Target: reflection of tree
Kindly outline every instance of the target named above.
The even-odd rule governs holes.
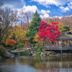
[[[46,71],[50,72],[59,72],[59,68],[51,68]]]
[[[40,59],[30,57],[26,58],[28,57],[24,58],[23,58],[19,60],[20,64],[23,64],[28,65],[32,67],[33,67],[39,71],[36,72],[40,71],[43,72],[47,71],[45,72],[59,72],[59,67],[60,69],[59,62],[53,62],[43,61]]]
[[[20,59],[20,63],[22,64],[26,64],[32,66],[37,69],[45,69],[46,67],[46,66],[40,59],[36,59],[31,57],[25,57],[27,58]]]

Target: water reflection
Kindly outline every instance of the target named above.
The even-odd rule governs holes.
[[[63,62],[61,61],[57,62],[53,61],[55,62],[46,61],[38,59],[28,58],[18,58],[16,59],[10,59],[12,60],[9,59],[1,63],[0,64],[0,72],[72,72],[72,62]]]

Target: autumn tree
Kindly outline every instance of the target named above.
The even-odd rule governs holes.
[[[12,17],[12,13],[10,9],[8,8],[4,8],[6,9],[0,9],[0,43],[2,41],[5,36],[6,36],[11,25],[12,20],[13,19],[15,18],[13,17]],[[11,19],[11,18],[12,18],[12,19]]]
[[[69,26],[66,25],[62,22],[60,20],[58,26],[61,33],[62,33],[66,32],[70,30]]]
[[[63,32],[64,28],[64,24],[63,23],[59,21],[58,23],[59,31],[62,32]]]
[[[5,11],[0,9],[0,43],[2,39],[5,34],[6,33],[7,33],[10,22],[9,19],[9,14],[10,12],[7,8]]]
[[[8,48],[7,50],[8,46],[7,48],[6,44],[7,43],[13,44],[17,43],[13,40],[6,40],[7,37],[9,33],[9,29],[11,28],[11,23],[15,21],[13,21],[14,19],[14,15],[13,17],[12,10],[8,8],[1,9],[0,7],[0,49],[1,55],[0,53],[1,56],[6,53],[4,52],[7,52]],[[6,55],[4,55],[5,56],[6,58]],[[11,47],[10,46],[10,48],[11,48]],[[5,43],[5,42],[6,42],[6,43]]]
[[[38,33],[40,37],[43,41],[48,40],[52,42],[56,41],[56,40],[61,34],[59,30],[58,23],[59,22],[53,22],[50,24],[49,24],[46,22],[42,20],[41,20],[40,24],[39,31]]]
[[[11,31],[11,35],[8,37],[13,37],[14,40],[13,33],[15,36],[17,41],[22,41],[26,39],[26,30],[24,29],[19,25],[18,25],[14,27],[13,28]]]

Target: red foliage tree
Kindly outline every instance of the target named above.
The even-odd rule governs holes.
[[[6,42],[7,45],[15,45],[16,43],[16,41],[12,39],[7,39]]]
[[[47,24],[47,22],[46,22],[42,20],[41,20],[39,29],[38,34],[41,39],[44,40],[48,39],[49,40],[53,42],[56,41],[56,40],[60,35],[61,34],[59,30],[59,28],[57,24],[59,23],[57,22],[52,22],[51,24]]]

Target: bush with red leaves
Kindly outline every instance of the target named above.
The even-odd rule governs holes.
[[[51,41],[52,42],[56,41],[56,40],[61,34],[59,30],[59,28],[57,24],[59,23],[57,22],[53,22],[50,24],[49,24],[45,21],[41,20],[40,25],[38,32],[39,37],[43,40],[46,40],[47,39]]]

